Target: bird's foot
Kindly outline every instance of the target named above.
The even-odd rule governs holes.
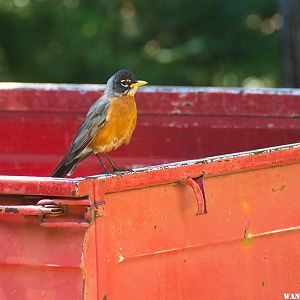
[[[108,175],[113,173],[109,170],[107,169],[105,169],[102,174],[105,174]]]
[[[113,168],[113,173],[120,173],[133,172],[133,170],[131,169],[121,169],[114,167]]]

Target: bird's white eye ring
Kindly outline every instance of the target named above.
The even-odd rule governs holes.
[[[121,80],[121,85],[126,88],[130,87],[129,86],[129,84],[128,80]]]

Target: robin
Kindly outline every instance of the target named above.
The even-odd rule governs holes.
[[[109,173],[109,171],[100,158],[99,153],[104,155],[112,167],[113,172],[120,171],[106,154],[109,152],[116,149],[123,144],[128,144],[131,138],[133,132],[136,126],[137,112],[135,100],[134,96],[139,86],[147,84],[147,81],[137,80],[135,76],[131,71],[124,69],[117,72],[108,80],[106,86],[103,96],[98,99],[90,108],[85,119],[75,135],[68,151],[65,156],[51,175],[53,177],[64,177],[67,175],[71,175],[78,163],[85,159],[91,154],[95,154],[104,170]]]

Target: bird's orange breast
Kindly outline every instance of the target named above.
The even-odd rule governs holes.
[[[106,120],[103,126],[96,135],[88,146],[95,152],[106,153],[112,150],[116,149],[123,144],[128,144],[131,138],[133,132],[136,126],[137,112],[135,100],[133,96],[121,96],[123,97],[112,98],[110,102],[110,106],[108,110]]]

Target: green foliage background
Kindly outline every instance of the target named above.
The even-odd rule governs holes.
[[[240,86],[244,85],[263,86],[280,86],[279,44],[278,34],[281,24],[275,1],[247,0],[240,1],[218,0],[153,0],[149,1],[143,0],[122,1],[112,0],[0,0],[0,81],[42,82],[95,83],[104,83],[109,76],[118,69],[126,67],[132,70],[141,78],[158,85]]]

